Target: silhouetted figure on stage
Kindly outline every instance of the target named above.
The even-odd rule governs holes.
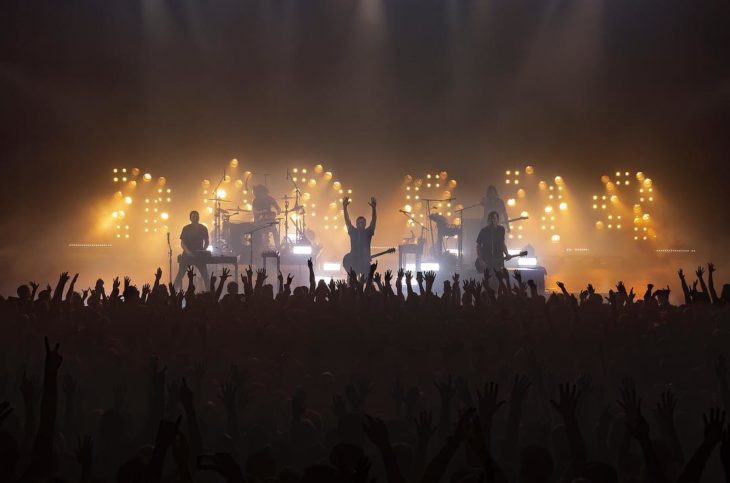
[[[253,187],[254,197],[252,201],[252,209],[254,217],[254,222],[259,226],[274,222],[278,214],[282,211],[276,199],[271,196],[268,189],[265,185],[257,185]],[[278,251],[280,247],[279,233],[276,224],[270,226],[253,235],[264,241],[264,246],[268,249],[269,243],[268,244],[269,234],[273,238],[274,248]]]
[[[180,237],[183,252],[179,258],[179,270],[174,282],[175,289],[179,289],[188,266],[195,266],[203,280],[207,290],[208,289],[209,279],[206,263],[211,254],[207,251],[209,244],[209,235],[207,227],[199,223],[199,213],[196,211],[191,211],[189,216],[191,223],[183,227]]]
[[[368,274],[370,267],[371,243],[375,230],[377,217],[376,206],[376,199],[372,196],[369,204],[372,208],[370,225],[366,226],[366,219],[362,216],[357,217],[355,226],[352,224],[347,207],[350,203],[349,197],[343,197],[343,209],[345,221],[351,245],[351,250],[345,257],[343,264],[344,268],[348,271],[352,268],[359,274]]]
[[[499,197],[495,186],[491,185],[487,187],[485,197],[480,201],[484,209],[484,213],[482,221],[482,226],[486,226],[488,223],[488,217],[492,212],[496,212],[499,216],[500,224],[505,227],[506,231],[510,232],[509,221],[504,201]]]
[[[486,268],[492,270],[504,268],[504,258],[509,255],[507,249],[505,242],[505,228],[499,224],[500,220],[499,214],[495,211],[491,211],[488,216],[488,223],[480,232],[477,239],[477,252],[478,256],[477,267],[481,272]]]

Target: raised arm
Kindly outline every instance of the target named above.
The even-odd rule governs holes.
[[[708,287],[711,303],[715,304],[718,303],[719,298],[715,289],[713,275],[716,269],[715,270],[714,264],[710,262],[707,269],[708,277]]]
[[[684,273],[681,267],[678,271],[678,276],[679,276],[682,288],[684,294],[685,304],[688,305],[691,303],[691,297],[689,289],[687,285]]]
[[[348,229],[354,229],[354,227],[351,221],[348,209],[348,207],[350,203],[350,198],[345,196],[342,200],[343,210],[344,217],[346,225]]]
[[[371,207],[371,221],[369,226],[369,230],[374,231],[376,227],[377,217],[377,213],[376,206],[377,202],[375,197],[371,197],[369,204]]]

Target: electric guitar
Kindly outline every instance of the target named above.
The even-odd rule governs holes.
[[[358,262],[352,254],[353,253],[347,253],[343,258],[342,265],[344,269],[348,272],[352,268],[361,273],[366,273],[369,268],[368,266],[366,270],[358,270],[358,268],[364,268],[362,267],[357,267]],[[395,253],[396,249],[394,248],[389,248],[389,249],[373,254],[371,254],[368,263],[373,259],[381,256],[387,254]]]
[[[475,262],[475,267],[478,272],[483,272],[487,268],[492,268],[497,264],[488,265],[485,261],[478,257]],[[528,252],[526,251],[522,251],[517,254],[512,255],[508,255],[502,258],[503,261],[507,261],[517,257],[522,257],[527,256]],[[492,259],[492,261],[498,261],[498,259]]]

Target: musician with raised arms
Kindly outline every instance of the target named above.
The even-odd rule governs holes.
[[[183,252],[178,259],[179,263],[179,270],[174,282],[174,288],[179,289],[188,266],[192,265],[196,267],[199,274],[202,278],[207,290],[209,285],[209,278],[206,264],[211,254],[207,250],[209,243],[209,233],[207,227],[199,222],[199,213],[196,211],[191,211],[189,217],[191,223],[183,227],[180,237],[181,245]]]
[[[367,274],[370,268],[371,252],[371,242],[374,235],[377,220],[376,199],[372,196],[369,204],[371,207],[371,220],[369,226],[366,226],[367,222],[364,216],[358,216],[354,225],[352,224],[348,210],[348,206],[350,202],[349,196],[342,199],[344,217],[350,239],[351,248],[349,253],[345,257],[343,261],[343,267],[348,271],[352,269],[359,274]]]

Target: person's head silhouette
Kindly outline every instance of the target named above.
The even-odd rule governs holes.
[[[366,221],[365,217],[361,216],[358,216],[356,220],[356,227],[359,229],[364,229],[366,226]]]
[[[190,221],[194,224],[196,224],[199,222],[200,216],[198,212],[194,210],[190,212],[189,217]]]

